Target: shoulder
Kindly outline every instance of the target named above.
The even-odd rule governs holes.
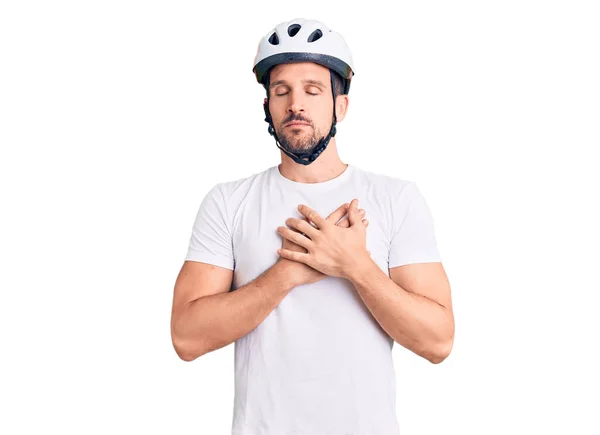
[[[375,191],[393,199],[398,199],[399,195],[405,198],[410,195],[415,193],[417,189],[416,181],[402,177],[379,173],[377,173],[354,166],[354,176],[356,180],[360,185],[367,186]]]
[[[215,183],[210,192],[211,194],[220,196],[223,202],[229,206],[234,206],[246,198],[251,190],[257,188],[261,188],[266,182],[274,167],[270,167],[259,172],[255,172],[245,176],[232,180]]]

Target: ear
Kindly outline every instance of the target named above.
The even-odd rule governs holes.
[[[338,95],[336,98],[336,116],[337,122],[341,122],[345,117],[347,113],[349,101],[349,99],[348,95],[342,94],[344,95]]]

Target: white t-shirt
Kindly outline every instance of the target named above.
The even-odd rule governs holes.
[[[392,357],[393,339],[380,327],[348,279],[327,276],[318,282],[295,287],[256,328],[235,342],[235,390],[232,435],[399,435],[396,414],[396,380]],[[369,223],[366,232],[366,246],[372,258],[389,277],[388,268],[413,263],[440,262],[431,213],[415,182],[373,173],[348,164],[347,169],[336,178],[321,183],[299,183],[283,177],[277,166],[239,180],[216,184],[206,195],[200,206],[193,228],[186,260],[204,262],[234,270],[233,291],[245,285],[276,263],[283,238],[275,231],[290,217],[302,218],[296,207],[304,203],[325,217],[341,205],[357,197]]]

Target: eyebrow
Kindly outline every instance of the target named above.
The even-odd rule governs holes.
[[[301,80],[303,84],[311,84],[322,87],[322,88],[326,88],[326,87],[321,81],[310,79]],[[278,80],[270,84],[271,89],[281,84],[286,84],[288,83],[284,80]]]

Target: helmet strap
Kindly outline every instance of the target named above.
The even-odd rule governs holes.
[[[275,139],[276,145],[281,150],[298,164],[307,165],[311,164],[326,148],[331,138],[335,136],[336,132],[336,125],[337,121],[336,114],[336,103],[334,85],[334,73],[330,69],[330,74],[331,86],[334,104],[333,105],[333,122],[328,135],[319,141],[314,151],[301,153],[286,149],[280,143],[273,125],[272,118],[269,111],[269,90],[267,84],[267,101],[263,103],[264,111],[266,116],[265,121],[269,124],[268,131]]]

